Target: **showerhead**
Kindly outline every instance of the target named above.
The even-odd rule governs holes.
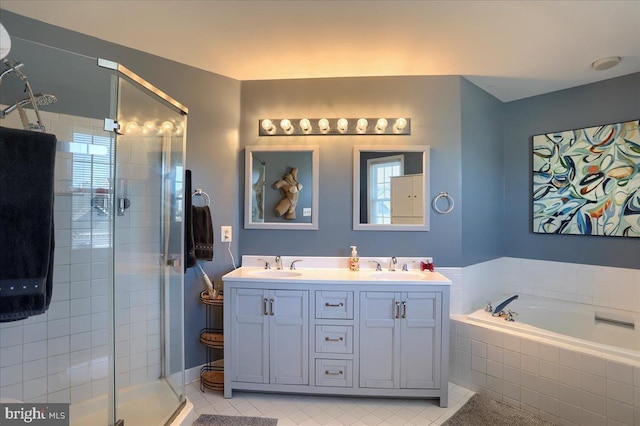
[[[0,85],[5,75],[12,72],[16,73],[22,80],[25,74],[18,70],[24,66],[22,63],[8,59],[3,59],[3,64],[6,68],[0,75]]]
[[[34,95],[34,97],[38,106],[43,106],[52,104],[57,102],[57,98],[55,95],[51,94],[44,94],[38,93]]]
[[[32,96],[37,106],[43,106],[52,104],[57,102],[57,97],[52,94],[47,94],[37,93]],[[22,107],[26,105],[31,103],[31,96],[21,100],[1,111],[0,112],[0,118],[3,118],[12,112],[19,107]]]

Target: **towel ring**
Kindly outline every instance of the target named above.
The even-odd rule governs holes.
[[[432,206],[435,211],[440,214],[445,214],[449,213],[453,210],[454,206],[454,201],[452,197],[446,192],[441,192],[433,199],[432,204]],[[446,199],[448,203],[448,207],[444,210],[441,210],[437,205],[439,199],[442,199],[440,198]]]
[[[195,196],[200,196],[204,198],[205,202],[205,206],[209,206],[210,202],[210,198],[206,192],[205,192],[201,189],[195,189],[195,190],[192,195],[192,197]]]

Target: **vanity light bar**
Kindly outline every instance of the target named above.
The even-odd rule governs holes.
[[[259,136],[281,136],[346,135],[411,135],[411,118],[331,118],[259,119],[258,128]]]

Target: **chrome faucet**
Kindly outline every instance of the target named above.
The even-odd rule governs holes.
[[[304,260],[300,259],[296,259],[291,262],[290,267],[289,269],[292,270],[296,270],[296,268],[295,264],[298,262],[302,262]]]
[[[382,271],[382,270],[380,262],[378,262],[374,260],[369,260],[370,263],[375,263],[376,265],[376,269],[374,270],[378,271]]]
[[[265,269],[271,269],[271,265],[270,265],[269,261],[268,261],[264,259],[258,259],[256,260],[265,262],[264,270]]]
[[[504,312],[504,308],[510,303],[514,300],[518,299],[519,295],[514,295],[501,303],[497,305],[495,309],[493,309],[492,316],[496,316],[503,317],[508,315]]]
[[[282,259],[280,255],[278,255],[275,257],[275,261],[277,269],[279,270],[283,269],[282,264]]]
[[[395,271],[395,268],[397,264],[397,258],[395,257],[391,257],[390,259],[388,271],[392,271],[391,272]]]

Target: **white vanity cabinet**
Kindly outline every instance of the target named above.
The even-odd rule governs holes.
[[[358,272],[329,270],[312,273],[299,269],[296,277],[275,271],[271,279],[253,278],[270,274],[255,268],[232,272],[223,277],[225,300],[224,308],[225,398],[231,398],[234,390],[334,395],[424,398],[439,398],[441,407],[448,404],[448,357],[449,280],[437,273],[407,273],[407,281],[374,279],[371,271]]]
[[[440,389],[442,321],[442,293],[413,291],[409,292],[393,292],[367,291],[360,294],[360,387],[367,388],[406,389]]]
[[[231,355],[227,370],[233,380],[239,382],[269,384],[285,384],[308,385],[308,346],[309,314],[308,305],[309,291],[300,290],[267,290],[251,288],[234,288],[224,293],[230,308]]]

